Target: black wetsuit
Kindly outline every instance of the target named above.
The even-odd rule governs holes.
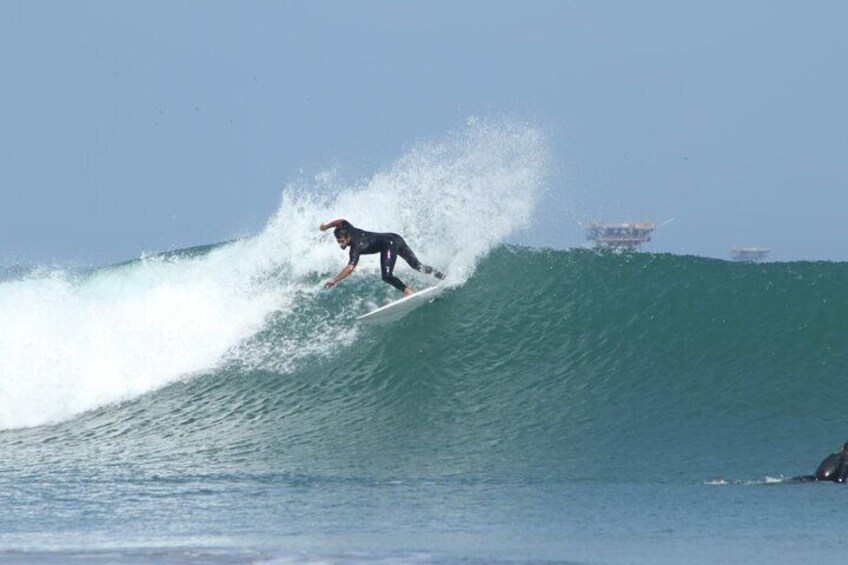
[[[841,483],[845,483],[848,478],[848,453],[842,451],[840,452],[831,454],[822,461],[815,474],[815,479],[821,481],[831,481]]]
[[[443,274],[420,262],[401,236],[394,233],[376,233],[358,229],[348,222],[344,220],[338,227],[350,234],[351,240],[349,246],[350,265],[355,267],[359,260],[360,255],[380,253],[380,259],[382,279],[402,292],[406,289],[406,285],[392,273],[398,256],[402,257],[413,269],[435,276],[440,279],[444,278]]]

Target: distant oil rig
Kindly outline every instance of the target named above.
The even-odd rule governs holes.
[[[637,251],[642,244],[652,240],[650,235],[658,226],[651,222],[629,222],[618,224],[595,222],[587,225],[587,239],[594,242],[596,248],[620,251]],[[669,223],[671,219],[662,225]]]
[[[651,241],[651,235],[653,231],[673,221],[673,218],[658,225],[651,222],[641,221],[634,221],[622,223],[614,223],[594,222],[589,224],[586,229],[587,240],[592,241],[596,249],[607,249],[619,252],[632,251],[638,251],[642,244]],[[733,247],[731,251],[732,261],[760,263],[765,260],[772,249],[761,247]]]
[[[771,249],[767,248],[752,247],[736,248],[735,247],[731,249],[731,256],[733,261],[742,262],[751,262],[758,263],[764,261]]]

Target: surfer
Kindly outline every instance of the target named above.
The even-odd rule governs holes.
[[[831,454],[825,458],[819,466],[815,473],[815,479],[821,481],[831,481],[841,483],[845,483],[848,478],[848,442],[846,442],[840,452]]]
[[[394,233],[377,233],[365,231],[355,227],[344,219],[339,219],[320,225],[320,230],[325,231],[334,227],[334,235],[339,246],[343,249],[350,248],[348,265],[337,275],[325,283],[325,288],[330,288],[350,275],[356,268],[360,255],[380,253],[380,259],[382,280],[393,286],[402,292],[404,296],[410,296],[415,292],[392,274],[398,256],[402,257],[413,269],[428,274],[432,274],[439,279],[444,279],[444,274],[420,262],[401,236]]]

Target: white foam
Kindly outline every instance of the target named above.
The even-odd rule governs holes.
[[[0,429],[38,425],[59,421],[105,404],[138,396],[184,377],[211,370],[232,359],[285,371],[301,356],[325,353],[354,339],[358,327],[328,333],[329,320],[316,320],[310,330],[267,343],[249,342],[273,315],[277,324],[298,300],[313,300],[322,294],[317,277],[340,271],[347,260],[330,235],[318,231],[319,224],[342,216],[365,230],[400,232],[423,261],[449,273],[448,284],[462,284],[472,273],[477,259],[518,229],[528,225],[545,178],[547,156],[542,136],[529,125],[473,123],[442,141],[416,145],[387,170],[353,186],[338,185],[331,173],[319,174],[311,185],[290,186],[284,191],[280,207],[262,233],[193,257],[150,258],[79,277],[58,271],[0,283]],[[356,275],[378,272],[378,263],[365,257]],[[401,265],[396,272],[405,280],[419,277]]]

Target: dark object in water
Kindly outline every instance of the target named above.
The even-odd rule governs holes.
[[[796,481],[806,482],[819,481],[829,481],[839,483],[845,483],[848,478],[848,442],[846,442],[840,452],[834,453],[829,455],[821,462],[814,475],[806,475],[793,478]]]
[[[831,481],[841,483],[845,483],[848,476],[848,442],[842,451],[828,456],[824,459],[816,471],[815,476],[816,480],[825,481]]]

